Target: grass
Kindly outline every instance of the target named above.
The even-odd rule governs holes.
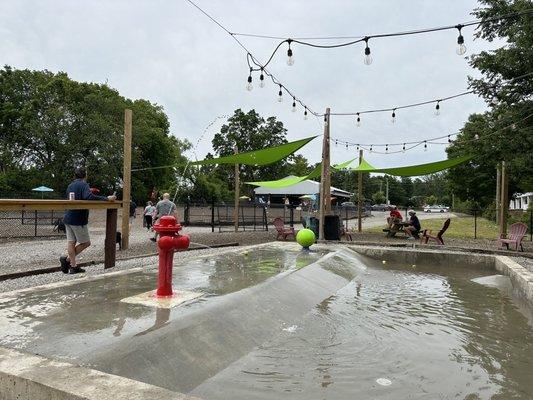
[[[451,219],[451,223],[445,234],[446,237],[461,238],[474,238],[474,217],[455,217]],[[495,223],[484,218],[478,217],[477,220],[477,239],[490,239],[494,240],[498,238],[499,232],[498,226]],[[439,231],[443,225],[446,218],[421,220],[422,229],[430,229],[435,233]],[[381,233],[384,226],[374,227],[367,230],[369,232],[379,232]]]

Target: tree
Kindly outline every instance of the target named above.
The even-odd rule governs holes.
[[[282,123],[274,117],[262,118],[254,109],[246,113],[240,109],[236,109],[233,116],[228,119],[228,123],[223,125],[219,133],[215,134],[211,144],[217,156],[226,156],[234,153],[234,146],[237,146],[239,152],[244,152],[262,149],[287,143],[287,132]],[[250,181],[275,180],[287,175],[288,169],[287,160],[282,160],[273,164],[259,167],[255,166],[241,165],[240,170],[241,182]],[[227,183],[229,188],[233,188],[234,176],[234,166],[219,166],[216,170],[218,178]]]
[[[471,154],[475,157],[468,163],[450,170],[449,178],[453,192],[464,200],[475,200],[484,206],[488,205],[495,195],[496,166],[502,159],[506,162],[509,175],[509,196],[518,191],[527,191],[533,189],[533,164],[529,158],[533,147],[533,78],[523,76],[533,70],[533,17],[532,13],[508,19],[490,21],[480,24],[476,36],[490,41],[497,40],[505,41],[505,45],[493,51],[484,51],[471,57],[469,63],[483,74],[479,79],[470,78],[470,86],[487,101],[491,108],[487,113],[471,115],[454,143],[448,149],[449,157]],[[481,0],[482,6],[474,11],[476,17],[486,20],[493,17],[521,12],[531,8],[531,1],[527,0],[504,1],[500,0]]]
[[[372,195],[372,200],[374,204],[384,204],[386,200],[385,195],[383,192],[379,191]]]

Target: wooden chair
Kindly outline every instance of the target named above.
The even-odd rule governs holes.
[[[295,237],[295,231],[293,227],[285,228],[284,221],[282,218],[278,217],[273,220],[273,224],[275,227],[277,231],[277,239],[281,238],[280,237],[285,241],[288,236],[292,236]]]
[[[527,225],[521,222],[518,222],[511,225],[509,231],[508,235],[506,236],[502,234],[498,240],[501,248],[505,245],[508,250],[510,244],[514,245],[515,251],[519,251],[518,250],[519,245],[522,252],[523,251],[522,240],[525,236],[527,231]]]
[[[451,221],[449,217],[444,223],[442,228],[441,229],[436,235],[432,235],[432,231],[430,230],[423,230],[423,232],[421,240],[421,244],[427,244],[429,240],[430,239],[434,240],[438,245],[444,245],[443,236],[445,232],[449,227]]]

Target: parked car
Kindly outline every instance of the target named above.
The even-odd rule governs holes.
[[[440,205],[433,205],[431,206],[425,206],[423,209],[423,211],[427,213],[438,212],[443,213],[445,212],[449,212],[449,207]]]
[[[344,207],[353,208],[357,206],[353,203],[355,202],[348,201],[346,202],[341,203],[341,207]]]
[[[394,207],[393,205],[381,204],[374,204],[376,205],[372,205],[371,208],[372,211],[388,211],[390,207]]]

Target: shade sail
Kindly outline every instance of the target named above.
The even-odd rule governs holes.
[[[308,175],[302,176],[291,176],[287,177],[277,180],[271,181],[267,181],[245,182],[247,184],[255,186],[259,186],[271,188],[281,188],[291,186],[309,179],[317,178],[321,176],[322,170],[322,163],[319,163]],[[340,170],[345,168],[356,159],[355,158],[333,166],[331,168],[335,170]]]
[[[409,166],[388,168],[374,168],[364,160],[358,168],[352,168],[352,170],[357,171],[366,172],[383,173],[396,176],[416,176],[432,174],[461,164],[471,159],[472,155],[470,155],[429,163]]]
[[[192,162],[191,165],[233,164],[258,165],[267,165],[278,161],[287,157],[295,152],[312,140],[318,136],[314,136],[308,138],[265,149],[258,150],[231,155],[213,159],[208,159]]]

